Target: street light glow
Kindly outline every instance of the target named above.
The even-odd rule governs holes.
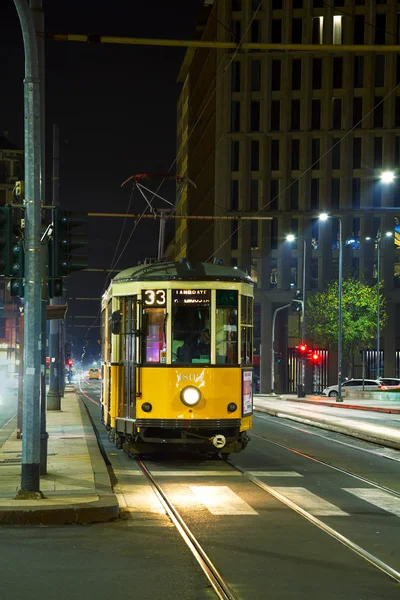
[[[319,219],[322,221],[324,221],[328,220],[329,216],[327,213],[322,213],[319,215]]]
[[[395,176],[394,172],[390,171],[383,171],[380,177],[382,182],[382,183],[387,184],[392,183],[394,180]]]
[[[394,232],[389,231],[385,233],[385,236],[388,237],[392,237],[393,233]]]
[[[286,240],[289,242],[294,242],[296,238],[294,234],[289,234],[286,236]]]

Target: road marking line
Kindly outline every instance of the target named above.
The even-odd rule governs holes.
[[[285,496],[305,510],[316,516],[349,516],[349,514],[343,511],[333,504],[321,498],[317,495],[304,488],[298,487],[276,487],[272,488]]]
[[[250,474],[256,477],[302,477],[304,476],[299,473],[290,471],[249,471],[249,475]]]
[[[258,513],[227,486],[190,486],[191,490],[198,500],[204,504],[211,514],[218,515],[258,515]]]
[[[345,491],[385,511],[400,517],[400,499],[388,493],[381,490],[369,488],[344,488]]]

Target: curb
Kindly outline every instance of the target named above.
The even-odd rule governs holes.
[[[333,424],[332,422],[322,419],[317,419],[302,417],[289,412],[287,413],[283,410],[255,406],[255,411],[268,414],[268,415],[288,419],[308,425],[314,426],[325,430],[332,431],[379,445],[396,449],[396,450],[400,450],[400,442],[392,439],[384,438],[359,430],[353,429],[340,425]]]
[[[285,401],[301,403],[318,405],[319,406],[325,406],[339,408],[343,408],[359,410],[375,412],[387,413],[392,414],[400,414],[400,409],[387,407],[380,407],[346,404],[348,403],[331,403],[323,401],[309,400],[290,398],[283,398]]]

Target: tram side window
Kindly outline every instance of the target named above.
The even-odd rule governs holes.
[[[216,290],[216,364],[238,364],[238,292],[234,290]]]
[[[187,364],[210,363],[211,357],[210,318],[210,303],[211,299],[210,290],[173,290],[172,299],[173,303],[172,326],[172,363]]]
[[[252,365],[253,343],[253,298],[246,296],[242,296],[241,299],[241,364],[248,365]]]
[[[108,303],[107,311],[108,317],[108,333],[106,339],[107,346],[105,349],[105,359],[107,363],[111,362],[111,352],[112,336],[111,331],[112,333],[112,301],[111,299]]]
[[[164,308],[152,308],[144,310],[144,319],[143,328],[144,332],[143,351],[143,362],[148,363],[166,363],[166,339],[165,322],[166,312]]]

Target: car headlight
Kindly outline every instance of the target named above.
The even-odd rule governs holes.
[[[201,396],[201,392],[197,387],[191,386],[187,386],[181,390],[180,394],[180,398],[184,405],[192,407],[196,405],[200,402]]]

